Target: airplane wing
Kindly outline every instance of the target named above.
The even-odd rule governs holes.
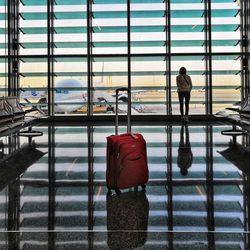
[[[26,110],[26,112],[29,112],[38,111],[40,114],[45,115],[45,113],[43,109],[41,108],[45,105],[46,105],[47,100],[45,99],[47,98],[40,98],[36,104],[35,104],[31,102],[26,98],[23,98],[24,100],[25,101],[30,104],[31,104],[31,108]]]
[[[46,92],[42,90],[36,90],[31,88],[23,89],[25,88],[20,88],[19,91],[19,98],[24,101],[31,106],[31,108],[26,110],[26,112],[38,111],[41,114],[45,114],[43,110],[45,105],[46,107],[47,105],[47,101]],[[24,106],[25,106],[24,102],[23,105]]]
[[[102,102],[104,105],[108,105],[115,106],[116,99],[115,96],[108,93],[104,91],[96,90],[94,93],[94,102],[98,103]],[[119,103],[118,108],[120,112],[124,112],[124,114],[127,110],[127,102],[128,98],[126,94],[122,94],[118,96]],[[132,105],[132,109],[131,112],[132,114],[137,113],[139,113],[138,105]]]

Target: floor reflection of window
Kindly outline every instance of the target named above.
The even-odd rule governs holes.
[[[150,177],[145,198],[148,205],[147,230],[141,235],[131,233],[131,227],[128,232],[132,238],[141,236],[143,246],[148,247],[155,245],[162,247],[172,246],[179,247],[184,247],[188,244],[201,244],[207,247],[237,246],[247,244],[248,238],[239,236],[248,230],[249,224],[247,219],[249,198],[248,193],[248,176],[236,163],[237,154],[229,154],[235,157],[234,162],[222,154],[227,150],[235,150],[236,145],[242,145],[237,150],[249,150],[241,137],[237,137],[237,143],[234,147],[230,138],[220,134],[228,126],[194,125],[190,123],[188,128],[193,156],[193,160],[187,175],[181,175],[177,162],[178,150],[180,146],[181,126],[172,125],[158,126],[133,126],[132,130],[141,132],[147,141],[148,159]],[[76,245],[86,247],[92,244],[104,247],[110,246],[110,240],[116,238],[116,229],[110,235],[106,230],[116,221],[106,214],[109,208],[107,197],[107,190],[105,185],[106,167],[106,137],[114,132],[114,128],[110,126],[83,127],[79,126],[52,126],[48,128],[45,126],[40,129],[45,133],[35,140],[39,150],[46,154],[31,166],[14,182],[9,185],[9,193],[5,187],[1,192],[2,204],[9,205],[2,208],[2,212],[6,215],[6,219],[11,227],[23,232],[19,242],[32,246],[37,245],[42,246],[67,244],[72,247]],[[39,237],[49,230],[58,230],[57,236],[53,235]],[[34,234],[26,234],[27,230],[33,230]],[[20,144],[26,143],[25,139],[21,137]],[[3,140],[5,148],[9,140]],[[123,234],[121,239],[125,239],[129,235]],[[125,131],[125,127],[121,127],[121,132]],[[124,194],[130,190],[123,190]],[[62,237],[63,233],[69,237]],[[7,230],[3,225],[2,230]],[[117,224],[111,227],[116,228]]]

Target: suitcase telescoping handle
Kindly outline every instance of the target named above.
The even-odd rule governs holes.
[[[127,92],[128,96],[127,101],[128,99],[127,106],[127,133],[130,133],[131,131],[131,92],[129,88],[122,87],[124,88],[120,88],[116,89],[116,116],[115,133],[117,136],[118,132],[118,125],[119,121],[118,114],[118,106],[119,92]]]

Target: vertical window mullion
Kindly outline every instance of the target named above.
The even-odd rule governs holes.
[[[241,101],[243,104],[243,101],[249,92],[249,74],[248,76],[249,68],[249,61],[247,55],[249,50],[248,39],[249,39],[247,35],[250,27],[249,12],[250,14],[250,6],[249,1],[242,1],[241,6],[241,22],[242,26],[241,31],[241,42],[242,40],[241,47],[242,59],[242,63],[241,68],[242,66],[241,84],[242,88],[241,89]]]
[[[205,104],[206,108],[205,108],[207,116],[212,114],[212,56],[211,52],[212,48],[211,26],[211,2],[210,0],[206,0],[205,3],[205,23],[206,27],[205,32],[206,55],[205,57],[206,63],[205,61],[206,67],[206,83]]]
[[[214,210],[214,189],[213,184],[214,178],[213,173],[214,175],[213,166],[213,148],[210,146],[213,145],[213,128],[211,125],[207,126],[206,127],[206,186],[207,194],[206,192],[207,198],[207,219],[208,217],[207,224],[208,230],[209,232],[213,232],[215,231]],[[208,249],[214,249],[215,247],[215,241],[214,234],[212,233],[207,235],[208,237]]]
[[[127,50],[128,56],[127,60],[128,68],[128,87],[131,91],[131,25],[130,5],[131,0],[127,0],[127,44],[128,48]],[[131,97],[131,92],[130,90],[128,93],[128,99],[130,102],[130,103],[132,102]],[[130,117],[131,113],[131,106],[129,110],[128,108],[128,114]]]
[[[247,18],[247,26],[246,28],[248,32],[248,36],[249,36],[250,24],[250,2],[247,0],[244,1],[246,6],[246,10],[244,14],[245,14],[245,18]],[[249,73],[250,75],[249,71],[250,57],[248,57],[248,66],[246,74],[246,89],[245,93],[250,93],[250,84],[249,79],[250,81]],[[250,45],[249,41],[250,37],[247,37],[248,44],[247,47],[247,52],[246,50],[247,54],[248,54],[250,50]]]
[[[93,64],[92,45],[92,20],[93,16],[92,9],[92,0],[87,0],[87,80],[88,78],[87,87],[88,98],[87,105],[87,116],[89,116],[93,115],[93,73],[92,75],[93,69]]]
[[[171,27],[170,4],[170,0],[165,0],[165,26],[166,42],[165,40],[166,48],[166,87],[166,114],[171,116],[172,112],[171,91]]]
[[[53,37],[53,28],[54,10],[53,5],[54,7],[54,1],[47,0],[47,44],[48,42],[47,48],[48,68],[48,114],[49,116],[53,116],[54,114],[54,104],[55,106],[54,99],[54,81],[53,74],[54,76],[53,64],[54,66],[53,60],[54,62],[53,51],[54,44]]]

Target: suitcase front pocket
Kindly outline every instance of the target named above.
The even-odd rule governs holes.
[[[118,180],[118,187],[121,188],[127,188],[136,186],[141,185],[146,183],[148,179],[148,174],[147,163],[144,155],[142,154],[136,154],[132,153],[124,157],[120,163],[120,172]]]

